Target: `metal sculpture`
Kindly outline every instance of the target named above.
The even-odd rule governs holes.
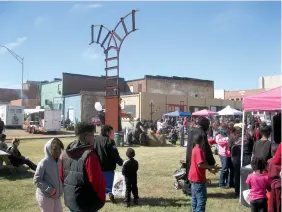
[[[121,18],[119,22],[113,30],[109,30],[109,29],[102,25],[91,25],[91,41],[89,45],[91,45],[95,43],[100,45],[104,50],[106,66],[105,70],[106,74],[105,81],[105,107],[106,115],[105,122],[113,127],[115,131],[121,131],[121,119],[120,112],[121,114],[120,103],[119,75],[119,60],[120,50],[123,43],[126,37],[133,32],[137,30],[135,26],[135,15],[138,10],[133,10],[128,14]],[[117,32],[119,26],[123,27],[124,35],[120,36]],[[130,30],[125,21],[127,19],[131,17],[132,23]],[[102,41],[101,38],[102,32],[107,32]],[[112,66],[109,64],[116,62],[116,65]],[[98,33],[95,39],[95,32],[96,32],[96,28]]]

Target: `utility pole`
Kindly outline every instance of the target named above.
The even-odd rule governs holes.
[[[22,72],[21,76],[22,74],[21,79],[22,77],[21,82],[22,80],[21,85],[22,83],[21,90],[21,104],[23,107],[23,99],[24,93],[23,95],[24,86],[24,82],[23,84],[24,78],[23,80],[24,76],[24,58],[21,57],[14,52],[12,50],[5,46],[0,45],[0,49],[1,47],[6,49],[22,66]]]
[[[152,100],[149,105],[150,106],[150,110],[151,122],[153,121],[153,113],[154,115],[153,109],[154,105]]]

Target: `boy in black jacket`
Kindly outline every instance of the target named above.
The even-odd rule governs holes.
[[[131,196],[131,192],[133,193],[134,199],[134,204],[137,205],[138,205],[138,201],[139,197],[138,195],[137,178],[137,172],[139,167],[138,163],[139,162],[134,159],[135,153],[134,149],[130,148],[128,148],[126,154],[128,158],[129,159],[125,161],[123,165],[122,172],[125,178],[126,188],[126,193],[125,202],[127,207],[130,207]]]

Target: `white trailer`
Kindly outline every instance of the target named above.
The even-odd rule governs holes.
[[[24,128],[30,133],[34,133],[59,132],[61,129],[61,110],[56,110],[40,109],[36,110],[36,109],[32,111],[26,111],[27,117]]]
[[[6,127],[17,127],[22,128],[24,124],[24,108],[23,106],[7,105],[0,105],[0,117],[3,121]]]

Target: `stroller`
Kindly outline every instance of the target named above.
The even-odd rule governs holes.
[[[189,181],[187,179],[186,169],[186,165],[185,161],[182,160],[180,161],[181,167],[175,171],[173,175],[176,181],[174,183],[174,187],[177,191],[178,190],[182,189],[183,193],[187,195],[191,195],[191,185]]]
[[[188,181],[187,176],[187,171],[186,166],[187,168],[185,161],[181,160],[180,161],[181,167],[175,171],[173,175],[176,181],[175,183],[174,181],[174,187],[177,191],[178,190],[182,189],[183,193],[187,195],[191,195],[191,183]],[[207,185],[211,185],[211,180],[209,179],[207,179]]]

